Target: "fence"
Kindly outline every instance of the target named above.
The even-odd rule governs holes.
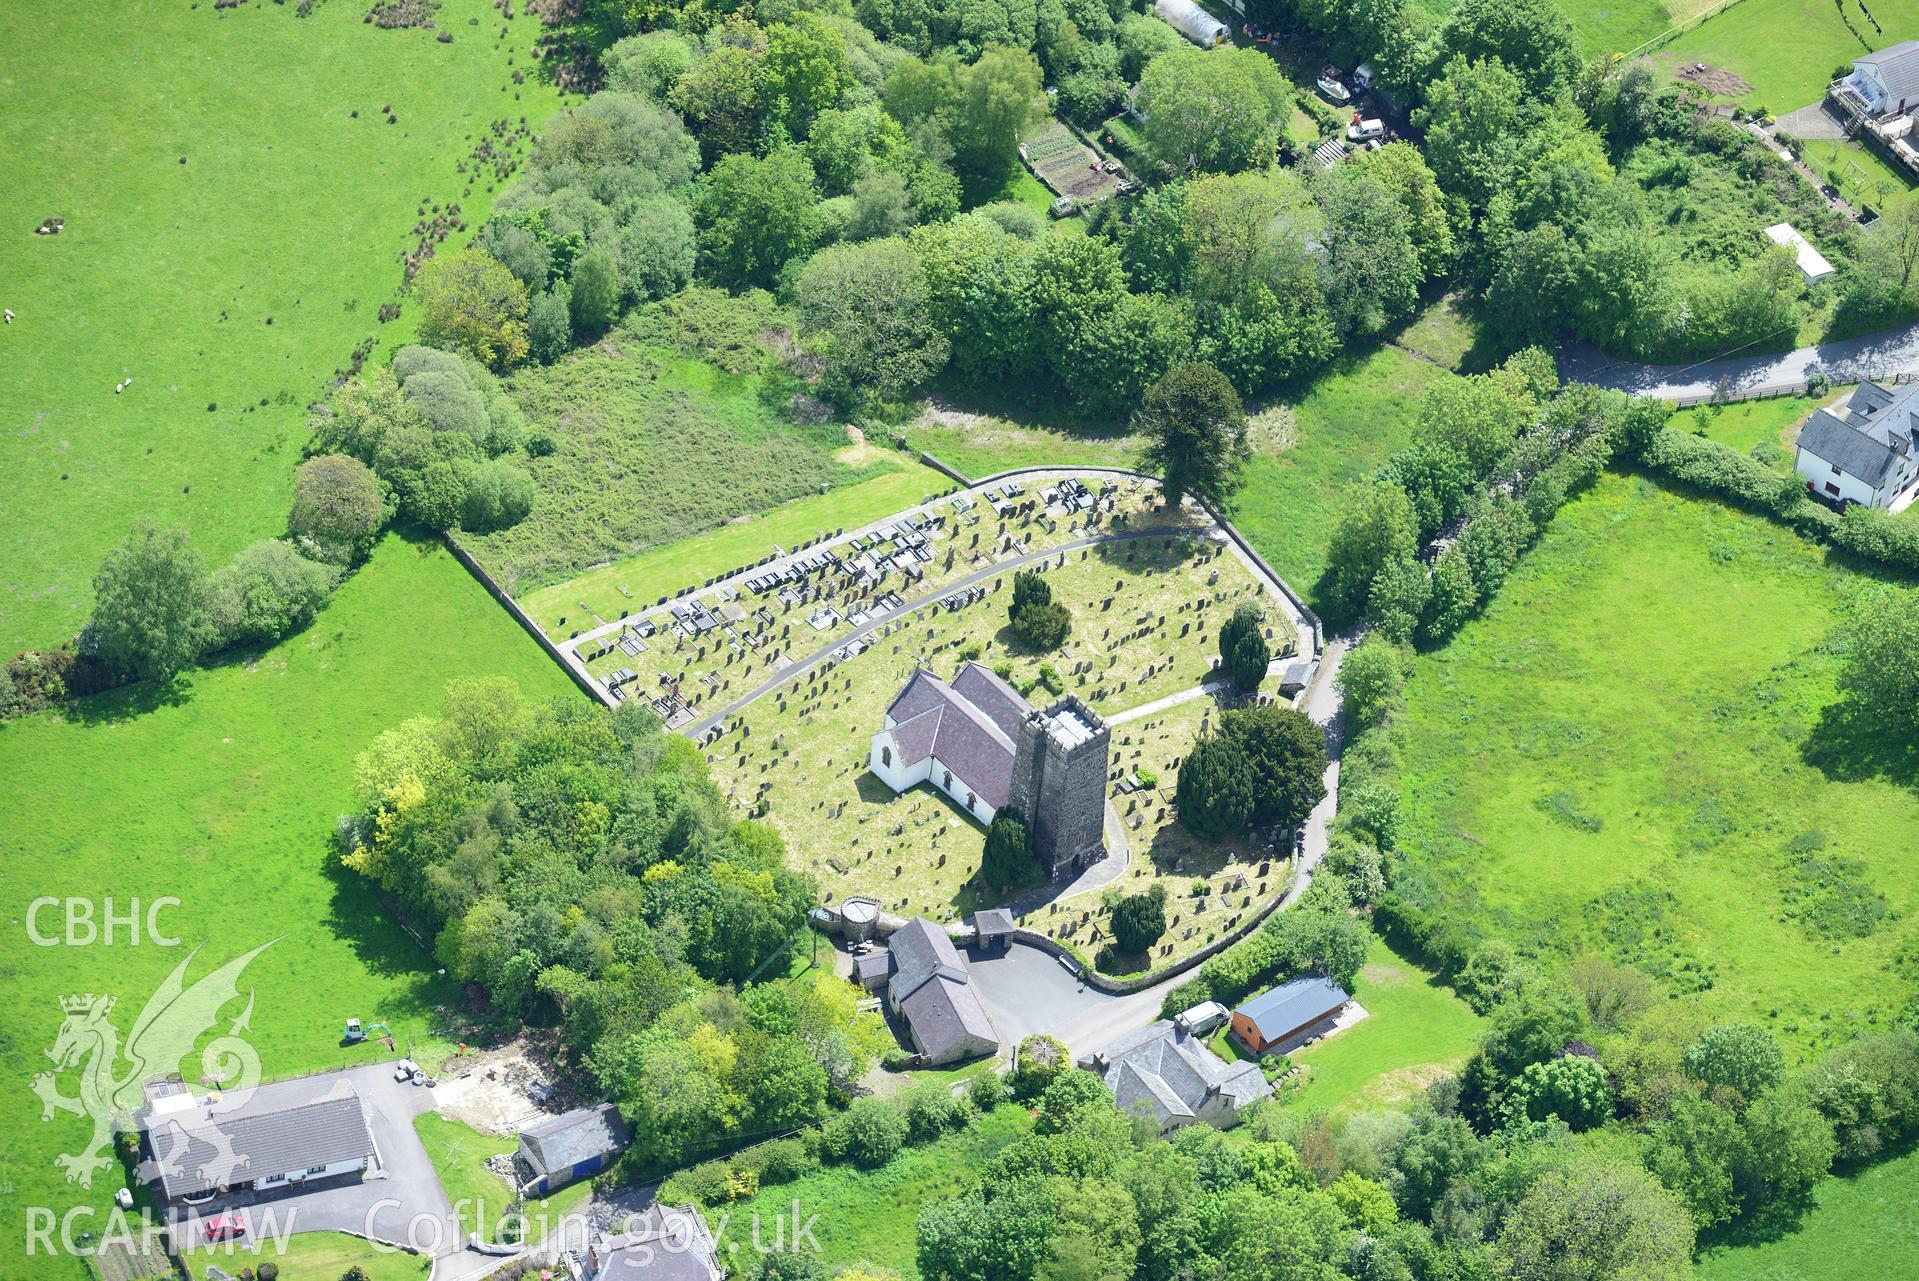
[[[1717,388],[1710,392],[1664,397],[1678,408],[1687,408],[1716,403],[1726,403],[1812,394],[1811,380],[1807,378],[1787,382],[1735,388],[1731,387]],[[1822,375],[1828,386],[1838,383],[1871,381],[1883,386],[1903,385],[1919,380],[1919,371],[1906,371],[1887,374],[1867,372],[1854,376],[1848,373]]]

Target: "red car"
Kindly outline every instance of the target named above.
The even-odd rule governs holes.
[[[223,1214],[214,1217],[207,1222],[205,1233],[207,1241],[214,1242],[236,1240],[246,1237],[247,1225],[240,1216],[232,1214]]]

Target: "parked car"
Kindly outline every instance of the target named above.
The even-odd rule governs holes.
[[[1342,74],[1337,68],[1328,67],[1321,70],[1316,81],[1316,86],[1321,93],[1332,101],[1343,104],[1351,100],[1352,94],[1343,81]]]
[[[1356,119],[1348,125],[1346,133],[1348,140],[1357,143],[1382,138],[1386,131],[1385,122],[1376,118],[1370,119]]]
[[[217,1242],[242,1239],[247,1235],[247,1225],[240,1216],[233,1214],[222,1214],[214,1217],[207,1222],[205,1233],[208,1242]]]

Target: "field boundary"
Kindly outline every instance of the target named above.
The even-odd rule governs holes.
[[[443,536],[446,545],[455,557],[486,589],[561,668],[581,691],[610,709],[618,707],[617,702],[586,675],[567,660],[558,648],[537,624],[456,539],[449,529]]]

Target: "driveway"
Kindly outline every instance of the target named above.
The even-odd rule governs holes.
[[[413,1126],[414,1117],[434,1109],[434,1090],[394,1080],[391,1061],[259,1087],[258,1093],[290,1105],[324,1097],[344,1081],[359,1095],[376,1151],[376,1163],[364,1179],[334,1180],[328,1186],[268,1197],[240,1194],[197,1207],[171,1225],[177,1249],[205,1245],[205,1221],[226,1209],[242,1213],[256,1242],[301,1232],[341,1231],[435,1256],[435,1278],[442,1281],[465,1276],[492,1258],[467,1252],[450,1201]]]
[[[1811,373],[1826,373],[1835,384],[1919,372],[1919,324],[1873,334],[1784,352],[1725,357],[1678,366],[1642,364],[1622,361],[1587,343],[1569,343],[1558,351],[1559,372],[1564,379],[1687,404],[1709,401],[1723,380],[1733,392],[1789,392],[1802,389]]]

